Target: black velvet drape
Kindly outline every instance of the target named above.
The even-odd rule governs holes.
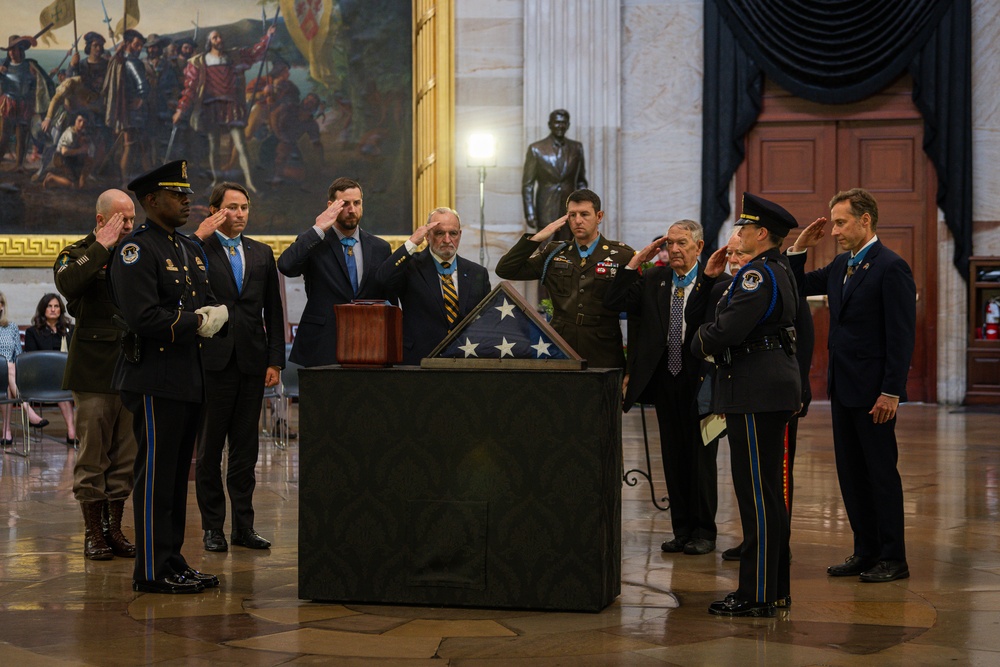
[[[744,137],[756,120],[761,107],[764,74],[798,97],[825,104],[856,102],[877,93],[908,69],[914,81],[913,99],[925,119],[924,149],[936,167],[938,178],[938,203],[955,238],[955,267],[967,278],[968,257],[972,254],[971,27],[971,0],[897,0],[886,2],[867,0],[783,1],[705,0],[702,202],[702,220],[706,234],[706,254],[715,249],[718,232],[730,213],[729,184],[744,155]]]

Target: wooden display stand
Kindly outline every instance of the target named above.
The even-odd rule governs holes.
[[[382,301],[355,301],[349,304],[334,305],[337,327],[337,345],[336,356],[339,364],[346,367],[358,367],[389,366],[402,362],[402,311],[397,307],[389,305]]]
[[[969,317],[967,360],[967,389],[964,404],[1000,404],[1000,328],[1000,323],[995,322],[995,311],[991,312],[990,304],[1000,299],[1000,257],[980,257],[970,257],[969,300]]]

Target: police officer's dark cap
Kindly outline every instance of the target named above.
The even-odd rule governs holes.
[[[158,190],[169,190],[183,193],[192,194],[193,191],[188,180],[186,164],[186,160],[176,160],[163,165],[151,171],[132,180],[127,186],[140,200],[147,195]]]
[[[746,192],[743,192],[742,213],[735,223],[736,226],[755,224],[783,238],[787,235],[790,230],[796,228],[798,225],[795,219],[787,210],[775,203]]]

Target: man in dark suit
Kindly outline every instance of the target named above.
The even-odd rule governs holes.
[[[282,274],[292,277],[304,276],[307,301],[289,357],[290,361],[306,367],[336,364],[337,330],[333,305],[349,303],[355,299],[384,299],[386,294],[376,275],[377,269],[392,253],[387,242],[359,228],[363,212],[363,195],[360,183],[344,177],[334,180],[329,189],[327,208],[316,217],[314,226],[300,235],[279,257],[277,265]]]
[[[410,238],[379,267],[376,280],[384,286],[390,298],[399,299],[403,309],[403,364],[418,365],[447,335],[490,291],[488,270],[457,255],[462,231],[458,212],[442,206],[431,212],[427,223],[414,231]],[[416,253],[417,247],[426,239],[429,243],[425,250]]]
[[[181,553],[184,536],[189,468],[205,401],[204,378],[199,341],[220,331],[228,318],[228,309],[216,300],[209,283],[205,256],[200,246],[176,229],[186,224],[190,208],[186,161],[179,160],[162,166],[128,183],[146,214],[146,220],[120,243],[109,267],[112,295],[129,330],[115,369],[113,386],[121,391],[123,405],[133,413],[133,428],[138,447],[133,498],[136,532],[136,558],[133,585],[135,591],[158,593],[195,593],[220,584],[217,577],[192,570]]]
[[[674,536],[660,547],[664,552],[703,555],[715,550],[717,498],[716,463],[718,440],[704,446],[700,434],[697,402],[700,362],[690,353],[689,344],[693,333],[703,320],[715,278],[705,279],[698,258],[704,246],[702,226],[695,221],[682,220],[671,225],[666,236],[657,239],[633,256],[624,269],[618,272],[604,299],[605,307],[615,311],[624,311],[638,320],[638,331],[629,335],[633,346],[628,357],[628,376],[624,405],[627,412],[635,402],[650,402],[655,404]],[[664,244],[669,252],[669,266],[651,268],[640,275],[639,267],[656,256]]]
[[[732,475],[746,547],[741,553],[738,590],[709,605],[710,614],[733,617],[771,617],[790,604],[789,578],[788,519],[783,492],[784,431],[788,420],[801,404],[801,386],[794,344],[798,295],[791,272],[779,250],[784,238],[798,223],[786,210],[771,202],[744,192],[742,214],[737,221],[740,249],[753,258],[735,275],[725,295],[716,303],[714,322],[700,325],[690,345],[697,358],[713,360],[717,367],[713,397],[714,412],[725,415],[730,448]],[[705,262],[705,276],[719,276],[724,268],[726,248],[720,248]]]
[[[232,544],[255,549],[268,549],[271,543],[255,531],[252,498],[255,482],[254,471],[259,452],[259,421],[264,389],[278,384],[284,363],[284,322],[277,269],[271,248],[244,235],[250,211],[249,193],[242,185],[225,181],[214,188],[210,200],[210,215],[194,234],[201,242],[208,258],[209,280],[216,298],[229,309],[228,335],[209,338],[202,344],[202,359],[206,372],[206,414],[197,447],[196,488],[206,550],[220,552],[228,549],[223,530],[226,512],[221,472],[222,453],[228,439],[226,486],[232,507]]]
[[[806,250],[823,238],[828,218],[820,217],[803,231],[787,253],[801,291],[806,295],[827,295],[830,313],[828,383],[838,475],[845,507],[854,533],[854,552],[845,562],[827,568],[830,576],[859,576],[864,582],[884,582],[909,577],[905,552],[902,484],[897,468],[898,449],[894,430],[899,403],[906,400],[906,380],[915,343],[916,289],[910,268],[901,257],[883,245],[877,237],[878,210],[875,198],[861,187],[839,193],[830,201],[833,236],[844,251],[824,268],[804,273]]]
[[[570,125],[570,113],[563,109],[558,109],[550,113],[548,125],[550,130],[550,136],[529,145],[523,169],[522,190],[524,213],[529,230],[538,230],[540,221],[554,221],[567,213],[566,199],[573,192],[587,187],[583,147],[580,142],[565,137]],[[569,240],[571,236],[569,228],[565,227],[556,232],[556,240]]]

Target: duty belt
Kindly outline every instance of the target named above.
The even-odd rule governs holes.
[[[785,349],[779,337],[775,336],[768,336],[757,340],[746,342],[738,346],[734,346],[730,348],[730,354],[734,357],[761,351],[768,351],[772,350]]]
[[[573,317],[554,317],[553,320],[563,321],[580,326],[597,326],[603,324],[607,324],[611,322],[617,322],[619,318],[614,316],[586,315],[582,313],[578,313]]]

